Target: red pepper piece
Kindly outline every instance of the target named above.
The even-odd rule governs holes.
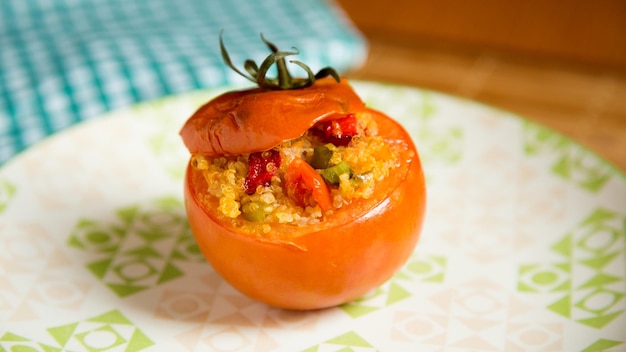
[[[269,150],[267,151],[251,153],[248,159],[248,174],[244,182],[244,189],[246,193],[250,195],[254,194],[259,186],[269,186],[271,182],[271,178],[274,176],[276,171],[280,166],[281,159],[280,154],[277,150]]]
[[[314,130],[319,132],[318,134],[322,139],[324,143],[331,143],[337,146],[345,146],[349,144],[351,140],[357,133],[357,121],[354,114],[347,114],[346,116],[341,118],[330,120],[321,121],[314,126]]]

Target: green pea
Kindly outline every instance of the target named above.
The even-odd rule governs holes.
[[[266,215],[262,204],[255,202],[251,202],[243,205],[241,209],[243,218],[249,221],[254,222],[260,222],[264,220]]]

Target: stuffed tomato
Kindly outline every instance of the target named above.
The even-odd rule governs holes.
[[[309,74],[309,80],[292,79],[284,67],[284,56],[292,54],[279,51],[270,43],[266,42],[272,51],[281,82],[253,77],[260,87],[224,93],[198,109],[182,127],[181,136],[191,155],[186,172],[184,190],[185,204],[192,232],[202,252],[210,264],[228,283],[247,296],[275,307],[303,310],[335,306],[360,297],[388,280],[406,261],[413,251],[419,237],[425,209],[425,183],[418,153],[409,135],[397,122],[380,112],[366,107],[347,81],[329,69],[322,70],[331,77]],[[230,61],[222,45],[225,60],[230,66]],[[265,75],[260,69],[252,73]]]

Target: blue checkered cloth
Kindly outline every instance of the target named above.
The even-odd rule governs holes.
[[[192,90],[247,82],[223,64],[219,48],[218,37],[220,30],[224,30],[223,39],[234,64],[241,69],[245,60],[251,58],[259,63],[270,53],[260,39],[260,33],[284,51],[296,46],[300,51],[297,59],[308,64],[315,72],[325,66],[334,66],[340,73],[362,64],[367,52],[367,43],[335,3],[321,0],[179,0],[0,0],[0,165],[20,151],[47,136],[83,120],[97,116],[105,112],[141,101]]]

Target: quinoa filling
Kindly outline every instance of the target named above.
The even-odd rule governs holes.
[[[399,158],[405,147],[401,144],[389,143],[379,136],[376,122],[367,111],[328,121],[319,122],[300,137],[285,142],[268,151],[239,155],[227,155],[209,158],[201,155],[192,155],[192,166],[201,172],[207,184],[206,195],[219,199],[218,212],[226,218],[243,220],[247,222],[261,224],[264,232],[269,232],[273,223],[300,225],[314,224],[323,221],[324,217],[349,204],[356,199],[369,199],[373,194],[376,183],[382,180],[400,165]]]

